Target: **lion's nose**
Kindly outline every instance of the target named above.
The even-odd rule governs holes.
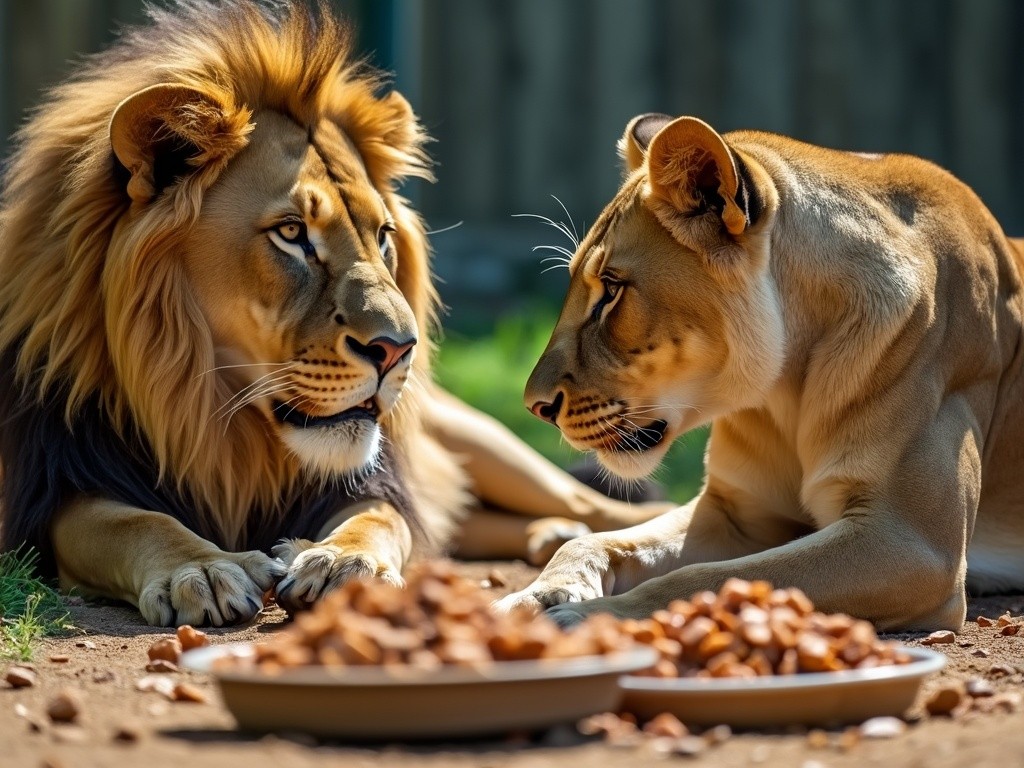
[[[564,393],[559,391],[552,402],[540,401],[535,402],[530,408],[531,412],[536,416],[541,419],[557,425],[557,419],[564,401]]]
[[[404,342],[400,342],[385,336],[377,337],[365,345],[349,335],[345,340],[349,348],[358,355],[371,362],[376,368],[381,379],[401,361],[418,341],[414,338]]]

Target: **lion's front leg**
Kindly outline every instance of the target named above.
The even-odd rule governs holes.
[[[412,535],[406,519],[390,504],[380,501],[370,501],[351,506],[334,517],[321,531],[316,542],[300,539],[285,540],[272,551],[288,565],[288,573],[277,588],[277,602],[291,612],[305,609],[329,591],[352,579],[363,578],[379,578],[397,585],[403,585],[401,573],[412,552]]]
[[[218,626],[248,621],[262,609],[262,596],[284,575],[284,567],[261,552],[227,552],[197,535],[169,515],[140,509],[104,499],[82,498],[64,507],[55,518],[51,532],[61,586],[65,589],[75,588],[86,594],[121,599],[136,605],[149,624],[163,626],[189,624]]]

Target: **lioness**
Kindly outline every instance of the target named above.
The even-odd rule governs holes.
[[[594,451],[607,469],[630,478],[653,470],[674,438],[699,425],[711,422],[704,489],[691,504],[629,530],[591,535],[565,544],[531,586],[501,602],[502,607],[547,608],[564,625],[599,611],[636,618],[735,576],[802,588],[823,611],[843,611],[871,620],[883,629],[959,629],[965,617],[965,587],[982,592],[1024,589],[1024,351],[1023,242],[1010,240],[970,188],[925,160],[903,155],[870,156],[824,149],[772,134],[742,131],[721,135],[696,118],[646,114],[631,120],[619,145],[627,166],[626,181],[573,255],[567,299],[553,335],[526,388],[526,403],[539,416],[557,425],[573,447]]]
[[[20,133],[0,197],[0,450],[4,549],[35,545],[45,573],[59,575],[62,586],[132,602],[150,624],[229,623],[252,618],[276,581],[278,602],[298,610],[352,576],[377,576],[397,583],[417,541],[422,552],[437,551],[461,536],[461,549],[475,555],[542,554],[569,535],[650,517],[650,512],[613,502],[559,472],[494,422],[431,385],[429,339],[436,303],[423,224],[395,189],[410,176],[430,177],[422,128],[399,93],[379,94],[381,79],[352,60],[349,30],[320,6],[289,2],[182,0],[151,11],[152,25],[127,31],[111,50],[84,63],[70,80],[53,91]],[[469,521],[457,531],[466,510],[486,508],[522,513]]]

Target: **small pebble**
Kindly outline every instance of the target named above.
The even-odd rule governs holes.
[[[177,664],[179,661],[182,650],[182,645],[180,641],[176,636],[172,638],[162,638],[153,643],[148,650],[148,656],[150,661],[162,660]]]
[[[60,743],[75,744],[83,744],[89,741],[89,734],[86,729],[78,725],[72,724],[67,724],[50,730],[53,741]]]
[[[644,733],[657,737],[666,737],[675,739],[679,739],[689,735],[689,731],[683,723],[671,713],[666,712],[658,715],[643,726]]]
[[[1013,620],[1009,612],[1008,611],[996,619],[996,626],[1001,628],[1012,624]]]
[[[974,678],[967,681],[965,686],[967,694],[974,698],[980,698],[994,696],[995,690],[992,685],[988,681],[981,678]]]
[[[35,672],[33,670],[17,666],[13,666],[8,669],[4,679],[14,688],[22,688],[34,686],[37,680]]]
[[[732,736],[732,729],[727,725],[723,724],[714,727],[704,732],[703,736],[705,740],[709,745],[714,746],[721,744],[729,740]]]
[[[95,643],[91,641],[80,641],[75,643],[75,647],[88,650],[95,650],[97,647]]]
[[[995,623],[992,619],[979,615],[976,620],[977,625],[984,628],[993,626]]]
[[[50,662],[55,663],[66,663],[70,660],[68,656],[64,654],[51,654],[48,658]]]
[[[69,723],[74,722],[78,717],[82,707],[80,695],[72,689],[64,689],[59,693],[47,704],[46,711],[52,722]]]
[[[904,721],[895,717],[884,716],[872,718],[861,724],[860,729],[860,733],[864,738],[873,739],[887,739],[895,737],[905,732],[907,727]]]
[[[985,658],[989,657],[990,653],[989,649],[983,648],[979,648],[971,652],[973,656],[981,658]]]
[[[197,687],[189,683],[182,682],[175,685],[172,692],[172,698],[174,701],[204,704],[208,702],[207,694]]]
[[[1009,665],[1003,664],[994,664],[988,669],[988,674],[997,677],[1006,676],[1010,676],[1015,673],[1015,669]]]
[[[93,683],[103,683],[111,681],[115,679],[114,673],[109,670],[104,670],[100,671],[96,671],[93,675],[92,679]]]
[[[162,674],[151,674],[138,679],[135,684],[136,689],[143,692],[155,692],[169,699],[173,698],[174,687],[174,683],[172,679]]]
[[[955,642],[956,636],[954,632],[947,630],[941,630],[932,633],[922,640],[920,644],[927,646],[942,644],[951,644]]]
[[[1012,636],[1017,635],[1020,629],[1020,625],[1014,624],[1003,626],[1000,632],[1000,635],[1005,636]]]
[[[123,724],[115,729],[112,735],[112,740],[116,742],[125,743],[135,743],[139,741],[141,737],[141,731],[139,727],[133,724]]]
[[[147,672],[154,673],[171,673],[179,671],[177,665],[163,659],[157,659],[147,664],[145,668]]]
[[[486,578],[492,587],[503,587],[507,585],[507,579],[501,571],[496,569],[491,569]]]
[[[956,707],[960,704],[964,697],[964,690],[962,685],[958,684],[949,684],[935,691],[928,699],[925,704],[927,711],[934,716],[950,715]]]
[[[830,742],[829,736],[827,732],[821,729],[811,729],[807,735],[807,746],[812,749],[824,749],[828,747]]]

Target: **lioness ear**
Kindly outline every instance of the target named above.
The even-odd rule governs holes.
[[[121,102],[115,110],[110,123],[110,139],[114,154],[131,176],[126,191],[133,201],[143,203],[149,201],[174,182],[212,164],[219,167],[247,143],[246,136],[251,129],[248,110],[230,110],[213,97],[189,86],[171,84],[159,84],[139,91]]]
[[[748,225],[747,214],[737,201],[740,190],[740,179],[735,157],[720,135],[704,122],[694,117],[681,117],[664,126],[651,141],[647,154],[648,176],[653,193],[670,204],[681,213],[691,214],[710,209],[719,214],[728,232],[734,236],[742,233]]]
[[[641,166],[644,162],[648,147],[654,136],[666,125],[672,121],[673,117],[660,113],[649,113],[634,117],[627,125],[624,133],[617,144],[618,153],[624,163],[626,174],[631,173]]]

